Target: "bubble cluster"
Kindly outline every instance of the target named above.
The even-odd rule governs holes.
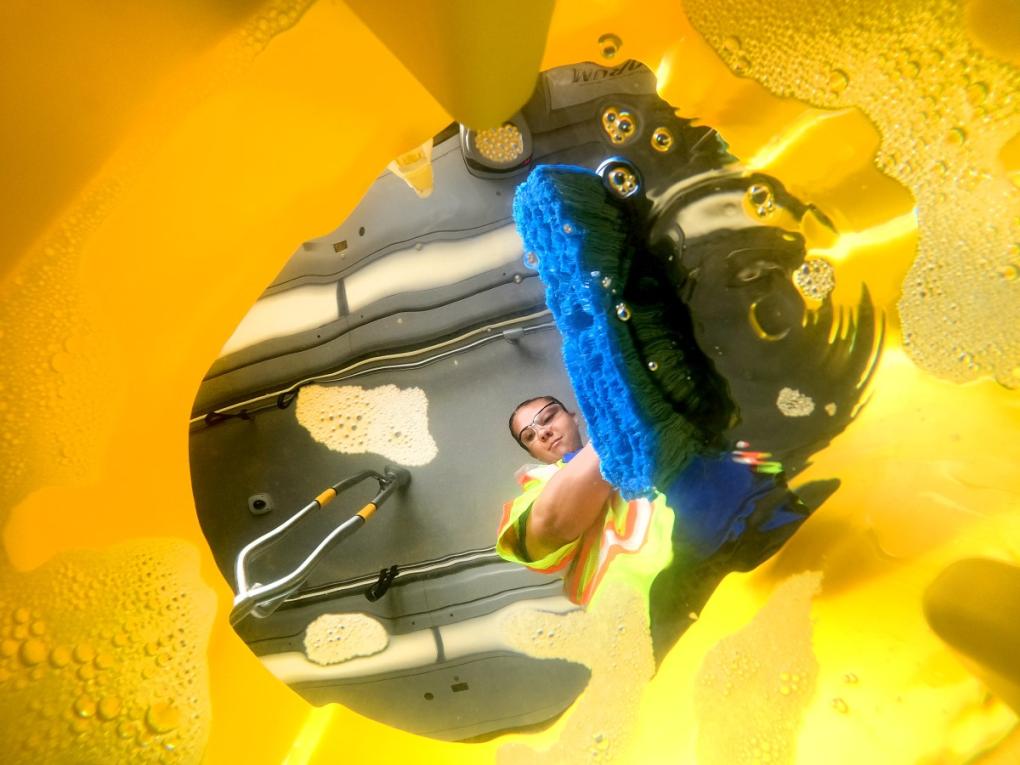
[[[1020,365],[1020,302],[1016,280],[1001,276],[1013,273],[1009,247],[1020,239],[1020,189],[1011,181],[1002,151],[1020,132],[1020,69],[985,53],[970,36],[963,3],[944,0],[879,5],[863,0],[768,5],[746,0],[722,4],[709,0],[690,0],[684,6],[692,23],[737,75],[752,77],[778,96],[792,97],[822,108],[859,107],[877,127],[883,139],[875,160],[882,171],[908,187],[916,199],[919,239],[918,254],[903,284],[899,306],[905,347],[913,360],[928,371],[956,382],[991,374],[1005,387],[1020,388],[1020,381],[1011,371]]]
[[[753,214],[761,219],[767,217],[776,210],[774,194],[772,189],[768,184],[762,183],[756,183],[749,187],[745,195],[745,203]]]
[[[498,765],[531,765],[571,763],[608,763],[619,759],[633,733],[637,721],[642,690],[654,673],[655,668],[646,602],[636,591],[624,585],[604,583],[597,598],[586,612],[580,610],[561,615],[523,609],[511,612],[502,620],[501,628],[505,636],[519,651],[538,658],[557,658],[583,664],[592,671],[589,684],[572,709],[559,738],[551,748],[539,751],[523,743],[507,744],[499,749],[497,759]]]
[[[519,159],[524,149],[523,137],[518,127],[512,124],[505,124],[497,128],[492,128],[479,132],[475,138],[475,147],[482,156],[491,161],[502,163],[509,163]]]
[[[310,661],[323,665],[338,664],[359,656],[369,656],[384,650],[388,645],[389,637],[383,625],[375,619],[365,614],[347,613],[349,614],[325,614],[317,618],[307,627],[304,640],[306,654]]]
[[[789,417],[802,417],[811,415],[815,408],[815,404],[812,398],[793,388],[783,387],[779,392],[776,402],[776,406],[783,415]]]
[[[821,258],[808,258],[793,274],[793,281],[799,292],[806,298],[817,301],[824,301],[835,287],[835,278],[832,266],[825,260]]]
[[[628,110],[615,106],[608,106],[603,110],[601,120],[603,129],[613,144],[624,144],[631,140],[638,132],[637,115]]]
[[[376,453],[403,465],[417,466],[429,464],[439,451],[428,429],[428,399],[420,388],[401,389],[391,384],[371,389],[354,386],[333,386],[313,385],[301,388],[296,407],[297,420],[315,440],[338,452],[349,454]]]
[[[199,578],[197,556],[191,547],[174,542],[135,542],[101,552],[68,552],[27,574],[5,573],[0,594],[0,717],[8,723],[2,735],[6,763],[66,762],[199,763],[208,735],[209,706],[206,649],[215,606],[213,595]]]
[[[241,65],[245,64],[264,50],[267,45],[277,36],[296,25],[304,14],[313,4],[315,0],[272,0],[263,3],[246,23],[239,34],[239,49],[235,55]]]
[[[104,220],[120,192],[120,184],[110,181],[87,193],[21,263],[16,264],[0,288],[0,327],[18,327],[17,336],[0,334],[5,363],[0,366],[0,480],[8,500],[16,502],[31,485],[70,483],[96,471],[103,457],[111,407],[108,395],[113,385],[106,376],[108,344],[103,342],[79,291],[80,251],[94,229]]]
[[[817,684],[818,663],[812,649],[811,602],[820,585],[821,575],[815,571],[790,577],[778,587],[764,606],[747,626],[717,643],[706,655],[696,678],[695,707],[698,719],[697,761],[703,765],[756,763],[793,763],[801,720]]]

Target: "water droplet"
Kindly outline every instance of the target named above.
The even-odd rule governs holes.
[[[21,645],[20,656],[22,662],[28,666],[34,666],[46,660],[49,652],[46,644],[39,640],[34,638],[28,640]]]
[[[833,708],[838,712],[842,714],[847,714],[849,710],[847,702],[841,698],[834,698],[831,703]]]
[[[71,660],[71,655],[70,650],[63,646],[59,646],[52,649],[49,659],[52,666],[56,668],[61,668],[67,666]]]
[[[571,234],[573,231],[573,227],[568,222],[567,224],[563,224],[562,229],[562,231],[566,234]]]
[[[849,77],[846,72],[840,69],[834,69],[830,72],[827,85],[830,92],[834,94],[840,94],[848,87],[849,81]]]
[[[514,283],[519,284],[522,282],[523,278],[520,274],[514,274],[513,279]]]
[[[598,44],[602,56],[607,59],[611,59],[615,57],[622,45],[621,39],[615,34],[608,33],[598,37]]]
[[[772,198],[772,191],[768,185],[759,183],[751,185],[747,191],[747,196],[749,201],[752,206],[765,206]]]
[[[615,310],[617,318],[623,321],[629,321],[632,315],[629,306],[621,302],[616,305]]]
[[[957,146],[961,146],[967,141],[967,131],[962,127],[954,127],[949,132],[947,136],[947,141],[952,145]]]
[[[998,272],[999,276],[1004,280],[1008,282],[1016,282],[1020,276],[1020,267],[1013,264],[1009,264],[999,267]]]
[[[733,62],[732,69],[735,75],[742,76],[747,75],[750,71],[751,67],[751,63],[748,57],[743,55],[737,55]]]
[[[0,644],[0,655],[7,657],[15,655],[18,651],[20,645],[18,641],[11,639],[4,639]]]
[[[989,93],[989,89],[987,84],[983,82],[977,81],[968,86],[966,90],[967,99],[970,104],[975,107],[979,106],[984,103]]]
[[[741,40],[735,36],[728,36],[723,40],[722,45],[723,50],[731,54],[741,51],[742,45]]]
[[[29,621],[31,617],[30,613],[28,609],[23,607],[17,609],[14,613],[14,621],[19,624],[25,624]]]
[[[658,370],[659,366],[656,361],[653,360],[648,362],[647,366],[650,371],[655,372]]]
[[[76,661],[80,663],[87,663],[92,661],[95,657],[96,653],[94,648],[90,645],[86,643],[82,643],[75,646],[73,650],[73,656]]]
[[[612,288],[613,281],[611,277],[606,276],[601,279],[601,286],[606,289]]]
[[[46,626],[44,622],[40,620],[36,620],[38,621],[33,622],[30,628],[30,633],[35,636],[40,636],[44,634],[46,630]]]
[[[165,733],[174,729],[180,724],[181,714],[179,710],[169,702],[159,702],[150,706],[147,710],[145,716],[145,722],[147,727],[154,733]]]
[[[95,715],[97,708],[96,702],[90,696],[80,696],[74,701],[73,706],[74,711],[77,716],[83,718],[89,718]]]
[[[133,721],[125,720],[118,724],[117,729],[117,735],[123,739],[128,739],[134,737],[138,731],[139,727],[137,723]]]
[[[97,714],[100,720],[109,721],[114,719],[120,714],[122,706],[120,700],[115,697],[109,696],[101,699],[97,706]]]
[[[667,152],[673,146],[674,140],[670,131],[664,127],[657,127],[653,133],[651,139],[652,148],[660,152]]]
[[[112,656],[110,654],[100,653],[95,657],[94,662],[95,668],[103,670],[108,669],[113,666],[114,661]]]

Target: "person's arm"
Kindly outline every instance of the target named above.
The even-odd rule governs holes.
[[[526,533],[526,546],[529,557],[533,560],[538,560],[581,536],[599,517],[613,487],[601,477],[599,457],[589,443],[583,448],[549,480],[532,507],[527,520]]]

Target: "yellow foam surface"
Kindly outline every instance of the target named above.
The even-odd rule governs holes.
[[[634,736],[641,692],[655,670],[651,638],[648,628],[646,603],[634,590],[617,585],[601,594],[598,605],[588,612],[575,610],[563,616],[535,611],[516,612],[507,617],[501,627],[514,646],[523,653],[539,658],[561,658],[589,667],[591,678],[584,693],[551,735],[544,737],[549,744],[515,741],[505,744],[498,752],[497,762],[506,764],[611,762],[618,760]]]
[[[198,577],[197,552],[181,542],[137,541],[96,552],[66,552],[30,573],[5,578],[0,594],[0,710],[4,723],[5,762],[110,762],[153,763],[198,761],[208,741],[210,713],[206,656],[215,598]]]
[[[7,91],[25,93],[1,128],[8,191],[0,276],[0,522],[3,528],[0,604],[0,750],[18,762],[330,763],[343,761],[473,763],[528,757],[629,762],[964,763],[995,746],[1017,721],[1013,712],[926,626],[920,605],[925,588],[952,561],[985,556],[1016,563],[1020,554],[1017,369],[1017,79],[1014,39],[989,2],[759,4],[692,0],[679,4],[562,1],[553,8],[550,24],[507,24],[501,34],[522,36],[522,59],[545,47],[542,67],[638,58],[658,73],[660,92],[681,114],[715,126],[747,165],[773,174],[832,218],[839,236],[805,230],[813,254],[833,266],[833,302],[852,307],[864,282],[891,324],[887,351],[859,419],[814,459],[803,480],[839,477],[843,485],[772,562],[754,573],[728,577],[650,681],[645,640],[638,632],[613,633],[630,604],[563,618],[593,640],[558,644],[556,655],[602,667],[589,690],[550,730],[471,744],[444,743],[402,733],[335,706],[316,711],[268,673],[226,623],[232,593],[217,569],[196,521],[188,468],[187,420],[200,380],[235,327],[299,243],[335,228],[389,163],[439,133],[479,88],[516,95],[529,89],[536,73],[487,62],[501,50],[475,36],[455,3],[441,13],[443,55],[429,56],[429,27],[409,17],[375,15],[378,23],[400,23],[400,59],[342,2],[272,2],[186,11],[161,0],[131,13],[111,13],[84,2],[35,4],[4,27],[19,65],[5,68]],[[422,87],[408,65],[454,61],[472,76],[444,78],[443,66],[430,66]],[[493,438],[502,438],[502,413],[479,413],[480,433],[491,414]],[[614,655],[592,655],[599,635]],[[632,667],[626,683],[610,664]]]
[[[706,765],[717,763],[794,762],[798,734],[804,709],[816,691],[818,664],[813,652],[810,613],[811,600],[818,588],[820,576],[806,572],[783,583],[747,626],[717,643],[706,655],[696,680],[695,707],[699,722],[697,760]]]

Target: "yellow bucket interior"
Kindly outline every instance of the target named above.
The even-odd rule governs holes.
[[[0,263],[0,474],[5,491],[0,507],[0,711],[7,762],[416,762],[575,761],[752,763],[1016,761],[1020,682],[954,650],[931,631],[923,609],[974,598],[988,618],[956,627],[969,634],[987,629],[986,652],[1001,650],[1010,601],[980,601],[996,572],[967,564],[930,590],[947,566],[978,557],[1016,565],[1020,556],[1020,188],[1020,6],[990,0],[765,4],[731,0],[482,3],[440,2],[239,1],[121,3],[115,13],[86,2],[21,4],[5,12],[3,259]],[[267,672],[226,622],[233,595],[215,565],[197,522],[189,477],[187,421],[200,380],[237,324],[299,243],[333,228],[390,161],[414,149],[454,120],[482,129],[501,123],[528,99],[539,70],[586,60],[611,65],[636,58],[657,73],[659,94],[685,116],[717,128],[745,164],[772,174],[831,215],[842,235],[826,250],[840,277],[834,299],[851,305],[864,281],[890,321],[890,337],[867,404],[857,421],[816,457],[805,478],[839,475],[843,487],[776,559],[753,573],[730,576],[648,683],[607,665],[590,693],[548,730],[472,744],[439,742],[395,730],[336,706],[314,709]]]

